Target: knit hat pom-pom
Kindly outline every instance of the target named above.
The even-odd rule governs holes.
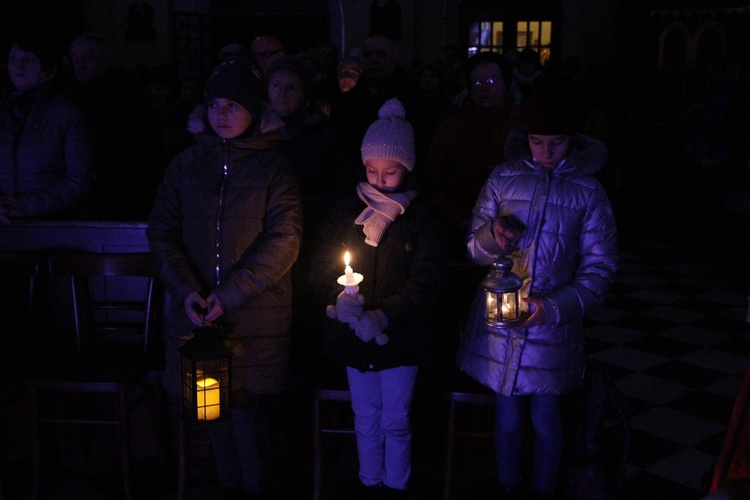
[[[379,119],[372,123],[364,136],[361,149],[362,162],[366,165],[368,160],[372,158],[388,159],[396,161],[403,165],[407,170],[412,171],[415,163],[414,134],[412,127],[405,118],[405,110],[401,102],[396,99],[390,99],[383,104],[378,113]]]
[[[401,119],[406,119],[405,110],[401,102],[398,99],[394,98],[385,102],[382,106],[378,112],[379,118],[397,117]]]

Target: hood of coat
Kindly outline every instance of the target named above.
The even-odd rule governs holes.
[[[571,148],[564,163],[554,169],[555,175],[562,175],[585,176],[592,175],[604,168],[607,160],[607,150],[605,145],[598,140],[580,133],[572,135]],[[519,129],[512,132],[507,138],[504,150],[505,157],[510,161],[516,164],[526,163],[534,168],[545,168],[533,161],[528,142],[528,134]]]
[[[287,139],[281,130],[277,129],[266,132],[258,132],[252,135],[240,136],[229,140],[225,140],[219,137],[208,127],[208,131],[205,131],[197,136],[198,143],[203,146],[209,148],[214,148],[224,143],[228,143],[232,149],[240,151],[249,150],[259,150],[276,148],[283,144]]]

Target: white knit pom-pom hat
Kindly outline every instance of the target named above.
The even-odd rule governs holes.
[[[365,134],[362,144],[361,151],[362,162],[366,164],[368,159],[375,158],[381,158],[393,160],[402,164],[407,170],[412,171],[415,163],[414,134],[412,127],[405,118],[405,110],[401,102],[394,98],[385,102],[378,112],[379,119],[372,123]]]

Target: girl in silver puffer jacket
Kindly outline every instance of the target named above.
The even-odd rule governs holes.
[[[476,202],[467,241],[468,256],[477,264],[488,265],[504,254],[514,261],[513,271],[524,280],[520,294],[530,316],[516,328],[489,327],[484,322],[483,290],[478,290],[456,360],[462,370],[497,393],[496,448],[500,486],[506,494],[513,494],[520,484],[521,432],[525,407],[529,403],[536,434],[532,488],[538,497],[553,496],[562,450],[562,435],[559,398],[582,384],[585,364],[582,317],[600,303],[613,280],[617,269],[617,234],[613,211],[604,189],[594,176],[606,163],[606,148],[600,141],[577,133],[559,86],[542,80],[525,112],[525,130],[512,133],[506,142],[505,155],[509,160],[492,171]],[[521,224],[511,226],[505,223],[510,218]]]

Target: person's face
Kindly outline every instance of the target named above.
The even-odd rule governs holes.
[[[567,134],[563,135],[545,135],[529,134],[528,139],[530,150],[535,159],[546,168],[555,168],[566,156],[570,147],[571,140],[571,136]]]
[[[439,76],[437,72],[431,68],[426,68],[420,73],[418,82],[421,89],[427,92],[434,92],[438,90],[440,83]]]
[[[189,104],[198,104],[203,100],[204,88],[201,84],[194,80],[185,79],[180,83],[180,97],[183,102]]]
[[[389,40],[381,37],[373,37],[364,42],[361,56],[361,60],[363,72],[368,78],[375,79],[389,78],[394,74],[396,67],[396,62],[392,44]]]
[[[14,44],[11,48],[9,53],[8,68],[9,75],[12,83],[17,90],[24,90],[32,88],[51,79],[53,75],[42,70],[41,63],[38,57],[31,52],[24,51]]]
[[[356,85],[357,82],[361,73],[361,70],[358,65],[354,64],[342,65],[338,72],[337,76],[339,87],[342,92],[347,92]]]
[[[370,158],[366,164],[366,174],[368,182],[382,192],[394,192],[400,187],[404,180],[407,170],[402,164],[394,160],[379,158]]]
[[[470,74],[471,96],[473,102],[480,108],[489,109],[501,105],[505,97],[505,83],[503,79],[500,67],[494,63],[482,63],[475,67]]]
[[[287,117],[297,111],[303,106],[305,99],[304,86],[301,80],[294,72],[287,70],[280,70],[273,73],[270,77],[268,83],[268,97],[272,108],[276,114],[283,118]]]
[[[207,109],[208,120],[210,125],[217,135],[223,139],[232,139],[244,133],[252,123],[252,115],[243,106],[236,102],[228,99],[220,98],[212,99],[208,104]]]
[[[106,62],[104,58],[93,44],[85,41],[80,41],[72,44],[70,51],[70,55],[75,77],[79,83],[87,83],[91,81],[96,77],[102,74],[106,71]]]
[[[255,40],[252,45],[252,52],[265,75],[265,73],[271,62],[284,54],[283,49],[279,41],[273,38],[262,37]]]

